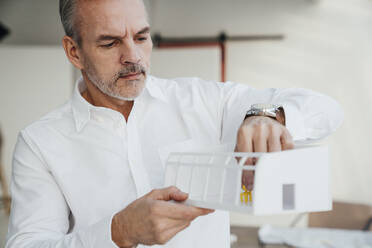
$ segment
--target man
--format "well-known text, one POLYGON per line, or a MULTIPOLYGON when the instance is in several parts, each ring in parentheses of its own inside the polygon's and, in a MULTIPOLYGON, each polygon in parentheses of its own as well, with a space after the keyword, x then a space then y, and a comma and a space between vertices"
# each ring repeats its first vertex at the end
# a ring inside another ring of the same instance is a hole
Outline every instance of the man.
MULTIPOLYGON (((292 148, 295 140, 318 139, 330 134, 341 124, 343 116, 338 104, 328 97, 302 89, 274 89, 258 90, 234 83, 218 83, 205 81, 195 78, 168 80, 156 78, 148 75, 152 45, 144 4, 139 0, 60 0, 60 15, 66 34, 63 40, 63 46, 70 62, 82 72, 82 78, 77 83, 73 97, 68 103, 21 131, 14 155, 11 189, 13 200, 6 248, 74 247, 131 247, 156 244, 168 247, 229 247, 229 220, 228 213, 178 204, 189 196, 174 187, 163 188, 164 162, 170 151, 233 151, 248 152, 272 152, 292 148), (283 106, 264 105, 249 109, 254 103, 274 103, 283 106), (271 116, 258 116, 266 112, 271 110, 271 116)), ((252 175, 247 175, 243 183, 252 188, 252 175)))

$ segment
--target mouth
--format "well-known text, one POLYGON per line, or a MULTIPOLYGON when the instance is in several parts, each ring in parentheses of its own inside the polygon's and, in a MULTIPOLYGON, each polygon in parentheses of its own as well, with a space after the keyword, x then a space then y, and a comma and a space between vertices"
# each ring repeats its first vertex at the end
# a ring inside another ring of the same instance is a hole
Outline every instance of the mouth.
POLYGON ((121 76, 120 78, 128 80, 132 80, 139 79, 141 77, 142 73, 140 72, 138 73, 134 73, 128 74, 124 76, 121 76))

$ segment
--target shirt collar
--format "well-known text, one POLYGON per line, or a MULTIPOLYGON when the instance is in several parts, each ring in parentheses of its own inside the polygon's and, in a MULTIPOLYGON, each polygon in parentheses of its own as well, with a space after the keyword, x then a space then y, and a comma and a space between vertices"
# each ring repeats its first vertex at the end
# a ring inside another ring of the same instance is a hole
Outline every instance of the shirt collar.
MULTIPOLYGON (((86 86, 84 81, 81 76, 76 82, 72 98, 72 110, 74 118, 77 131, 80 132, 86 124, 91 118, 91 109, 96 107, 87 102, 82 96, 81 93, 86 90, 86 86)), ((150 96, 154 98, 162 101, 167 103, 168 101, 164 94, 164 93, 159 84, 161 83, 160 80, 148 74, 145 91, 147 91, 150 96)))
POLYGON ((75 85, 73 94, 72 99, 72 110, 75 121, 76 128, 79 133, 80 131, 90 119, 90 106, 91 104, 86 101, 82 96, 81 94, 86 88, 85 82, 84 81, 82 77, 80 77, 77 81, 75 85))
POLYGON ((164 93, 164 89, 162 89, 161 84, 161 79, 159 79, 150 75, 147 77, 146 88, 146 89, 151 96, 156 99, 163 101, 163 102, 168 103, 168 99, 166 97, 164 93))

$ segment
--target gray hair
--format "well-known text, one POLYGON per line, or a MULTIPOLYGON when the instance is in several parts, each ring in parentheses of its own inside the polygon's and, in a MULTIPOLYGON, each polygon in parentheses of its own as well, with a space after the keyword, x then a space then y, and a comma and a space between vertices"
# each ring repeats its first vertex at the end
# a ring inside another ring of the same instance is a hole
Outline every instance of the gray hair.
MULTIPOLYGON (((78 0, 59 0, 59 11, 62 24, 66 35, 70 37, 75 41, 76 41, 79 46, 81 46, 82 42, 79 30, 78 22, 76 13, 78 0)), ((148 16, 144 2, 141 0, 141 1, 145 8, 146 13, 146 17, 148 20, 148 16)))
POLYGON ((81 44, 81 39, 77 24, 76 16, 77 4, 78 0, 59 0, 59 11, 62 24, 66 35, 69 36, 78 43, 79 47, 81 44))

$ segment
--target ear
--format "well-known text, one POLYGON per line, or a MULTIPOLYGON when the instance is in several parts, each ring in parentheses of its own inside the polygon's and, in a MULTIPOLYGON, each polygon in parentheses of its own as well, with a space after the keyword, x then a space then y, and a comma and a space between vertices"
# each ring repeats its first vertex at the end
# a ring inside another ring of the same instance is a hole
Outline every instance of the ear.
POLYGON ((83 63, 79 48, 78 44, 70 37, 68 36, 64 36, 62 40, 62 42, 65 52, 66 55, 70 61, 76 68, 80 70, 83 69, 83 63))

